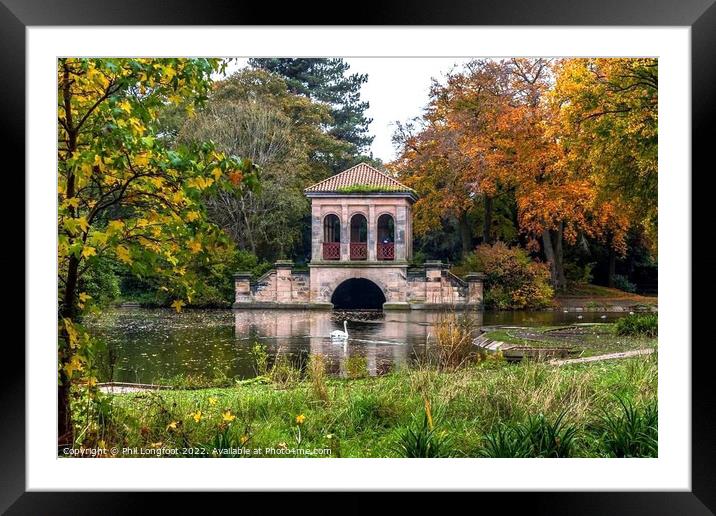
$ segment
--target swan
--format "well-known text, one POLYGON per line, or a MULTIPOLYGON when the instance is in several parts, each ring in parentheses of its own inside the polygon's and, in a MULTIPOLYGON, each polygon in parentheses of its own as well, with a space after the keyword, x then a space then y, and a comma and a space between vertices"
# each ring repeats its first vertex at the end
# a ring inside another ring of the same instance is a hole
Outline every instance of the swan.
POLYGON ((348 321, 344 320, 344 331, 336 330, 332 331, 330 335, 331 339, 342 340, 348 340, 347 322, 348 321))

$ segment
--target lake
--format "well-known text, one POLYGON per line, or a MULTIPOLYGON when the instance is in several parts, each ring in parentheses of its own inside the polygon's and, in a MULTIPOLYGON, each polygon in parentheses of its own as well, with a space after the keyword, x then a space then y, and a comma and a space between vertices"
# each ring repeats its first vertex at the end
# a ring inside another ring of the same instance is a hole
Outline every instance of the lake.
MULTIPOLYGON (((167 309, 118 308, 87 318, 85 324, 90 333, 106 345, 99 358, 99 382, 163 383, 183 375, 205 378, 247 379, 256 376, 254 358, 251 352, 256 343, 265 344, 270 365, 278 354, 285 354, 297 368, 304 366, 310 354, 323 354, 326 358, 328 373, 338 376, 345 376, 345 362, 348 357, 359 355, 365 358, 369 374, 380 375, 402 366, 409 366, 422 358, 433 341, 434 325, 441 313, 433 311, 351 312, 282 310, 188 310, 178 313, 167 309), (343 320, 348 320, 349 339, 347 345, 331 341, 329 334, 336 329, 343 330, 343 320)), ((468 312, 477 326, 506 325, 556 325, 580 322, 603 322, 602 313, 586 312, 580 314, 555 311, 523 312, 468 312)), ((621 317, 621 313, 607 313, 607 321, 621 317)))

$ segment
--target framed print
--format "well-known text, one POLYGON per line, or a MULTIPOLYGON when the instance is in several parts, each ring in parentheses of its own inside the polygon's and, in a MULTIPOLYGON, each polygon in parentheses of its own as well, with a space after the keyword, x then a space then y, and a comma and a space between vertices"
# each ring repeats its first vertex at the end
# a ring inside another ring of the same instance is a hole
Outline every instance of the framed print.
POLYGON ((713 403, 709 396, 707 337, 692 333, 703 307, 692 295, 692 277, 712 261, 708 250, 693 254, 692 244, 710 234, 707 198, 705 161, 713 99, 716 9, 709 0, 672 6, 655 0, 612 5, 560 2, 539 6, 510 3, 413 6, 409 11, 392 3, 346 22, 277 10, 215 2, 108 6, 76 0, 54 3, 2 0, 6 149, 19 149, 25 128, 26 252, 26 350, 7 373, 2 507, 12 513, 63 512, 79 503, 141 511, 121 491, 482 491, 555 512, 663 514, 713 512, 713 403))

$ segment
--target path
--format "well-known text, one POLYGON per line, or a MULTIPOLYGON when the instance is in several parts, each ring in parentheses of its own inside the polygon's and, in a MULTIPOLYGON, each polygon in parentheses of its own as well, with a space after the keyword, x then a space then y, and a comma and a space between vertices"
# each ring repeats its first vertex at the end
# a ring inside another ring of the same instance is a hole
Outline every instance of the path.
POLYGON ((549 362, 550 364, 559 366, 564 365, 583 363, 631 357, 636 356, 653 354, 655 350, 651 348, 634 350, 587 357, 582 358, 568 359, 554 360, 549 362))

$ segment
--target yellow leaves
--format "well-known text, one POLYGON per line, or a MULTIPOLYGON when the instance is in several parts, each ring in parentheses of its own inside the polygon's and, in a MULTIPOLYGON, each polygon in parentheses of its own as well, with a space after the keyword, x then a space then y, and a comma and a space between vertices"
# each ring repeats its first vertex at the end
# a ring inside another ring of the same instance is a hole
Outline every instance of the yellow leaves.
POLYGON ((172 421, 167 425, 166 430, 166 431, 175 430, 177 429, 179 423, 176 421, 172 421))
POLYGON ((218 181, 222 175, 222 172, 220 168, 216 167, 212 170, 212 172, 211 173, 215 180, 218 181))
POLYGON ((133 260, 132 259, 130 251, 125 245, 119 245, 115 248, 115 252, 119 260, 127 264, 131 264, 133 260))
POLYGON ((63 208, 67 208, 71 207, 77 209, 79 206, 79 198, 75 197, 74 197, 64 201, 61 206, 63 208))
POLYGON ((92 256, 96 256, 97 252, 95 248, 90 246, 84 246, 82 252, 82 257, 84 258, 88 258, 92 256))
POLYGON ((108 232, 111 234, 117 234, 123 231, 125 227, 125 226, 124 222, 120 220, 113 220, 108 223, 108 232))
POLYGON ((71 357, 70 361, 65 364, 63 368, 67 377, 71 379, 75 372, 84 370, 84 359, 76 354, 71 357))
POLYGON ((94 231, 90 236, 90 241, 96 245, 100 246, 106 244, 106 243, 108 239, 108 234, 106 233, 94 231))
POLYGON ((69 218, 64 220, 63 225, 66 230, 72 235, 76 235, 79 231, 85 232, 89 229, 89 225, 85 217, 81 217, 77 218, 69 218))
POLYGON ((128 119, 128 123, 130 127, 131 132, 136 136, 140 136, 144 134, 145 130, 143 123, 138 119, 134 117, 128 119))
POLYGON ((64 328, 67 335, 68 341, 70 348, 76 348, 78 344, 79 340, 79 333, 72 322, 69 318, 63 318, 64 328))
POLYGON ((202 246, 200 242, 194 239, 193 239, 188 243, 188 247, 191 253, 194 254, 201 252, 202 248, 202 246))
POLYGON ((101 156, 97 155, 95 155, 93 165, 98 168, 99 171, 103 173, 106 172, 106 167, 103 160, 101 156))
POLYGON ((83 309, 87 301, 93 297, 85 292, 81 292, 78 297, 79 297, 79 300, 78 305, 80 309, 83 309))
POLYGON ((164 179, 160 177, 153 177, 150 179, 150 183, 154 185, 157 189, 162 189, 165 183, 164 179))
POLYGON ((180 313, 185 305, 185 304, 182 300, 178 299, 171 303, 171 307, 174 308, 177 313, 180 313))
POLYGON ((130 114, 132 110, 131 105, 127 100, 123 100, 117 104, 118 109, 119 108, 127 114, 130 114))
POLYGON ((170 66, 165 66, 161 68, 163 78, 165 78, 167 82, 171 82, 172 80, 176 75, 176 70, 170 66))
POLYGON ((187 187, 194 188, 200 191, 204 190, 210 186, 214 183, 214 179, 210 178, 205 178, 200 176, 198 177, 192 178, 187 181, 187 187))
POLYGON ((189 211, 185 216, 186 221, 191 222, 192 222, 200 218, 200 216, 199 212, 195 211, 189 211))
POLYGON ((135 156, 134 160, 134 164, 138 166, 143 167, 147 166, 149 163, 149 154, 147 153, 142 153, 135 156))

